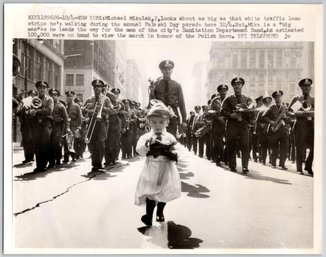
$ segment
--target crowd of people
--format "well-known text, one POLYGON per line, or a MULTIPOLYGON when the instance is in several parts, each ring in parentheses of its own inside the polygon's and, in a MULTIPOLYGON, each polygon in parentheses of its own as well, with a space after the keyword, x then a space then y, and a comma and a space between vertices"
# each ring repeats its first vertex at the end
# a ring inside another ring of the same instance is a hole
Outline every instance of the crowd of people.
POLYGON ((246 82, 241 78, 236 78, 231 81, 234 93, 227 97, 229 88, 226 84, 217 86, 217 93, 213 94, 206 105, 201 106, 197 105, 190 113, 186 126, 183 127, 178 136, 180 140, 189 150, 216 163, 217 166, 228 165, 231 171, 236 172, 236 156, 241 157, 243 173, 249 173, 248 164, 249 158, 266 166, 267 156, 270 165, 274 168, 278 166, 283 170, 287 170, 286 161, 296 162, 296 169, 298 174, 304 175, 302 165, 309 175, 313 176, 312 168, 314 145, 314 98, 310 95, 312 80, 308 78, 301 80, 298 84, 302 91, 302 95, 296 96, 288 104, 282 101, 283 94, 281 90, 273 92, 271 97, 267 95, 257 97, 254 104, 250 98, 242 94, 242 88, 246 82))
POLYGON ((42 172, 65 163, 74 162, 83 157, 87 146, 91 154, 93 171, 99 170, 109 165, 115 165, 121 152, 122 159, 127 159, 137 155, 136 146, 139 137, 149 130, 145 110, 140 108, 141 104, 131 99, 119 99, 120 92, 118 88, 109 89, 102 80, 94 80, 92 84, 95 95, 84 102, 81 98, 75 96, 75 91, 65 91, 65 100, 60 99, 61 95, 58 89, 50 88, 46 81, 38 81, 35 85, 37 90, 30 90, 27 97, 18 101, 15 107, 15 112, 21 123, 22 144, 24 151, 23 165, 32 162, 36 157, 36 167, 33 172, 42 172))
MULTIPOLYGON (((287 104, 282 101, 283 94, 280 90, 273 92, 272 96, 265 95, 255 99, 256 105, 250 97, 241 94, 246 81, 242 78, 234 78, 230 83, 234 91, 230 94, 228 85, 218 85, 216 93, 212 95, 206 105, 201 106, 196 105, 187 120, 184 98, 181 85, 170 78, 175 64, 169 60, 160 62, 159 67, 163 76, 156 81, 152 81, 149 90, 149 102, 158 101, 166 105, 172 114, 166 129, 191 151, 216 163, 216 166, 227 165, 232 172, 237 172, 237 156, 241 158, 242 168, 243 173, 249 173, 248 163, 250 158, 265 165, 269 156, 268 160, 274 169, 278 166, 283 170, 287 170, 286 163, 287 159, 296 163, 297 173, 303 174, 303 162, 305 165, 304 170, 313 175, 312 164, 313 160, 314 130, 314 99, 310 94, 313 81, 308 78, 301 80, 298 84, 303 93, 295 97, 287 104)), ((27 98, 21 100, 16 105, 15 111, 20 120, 21 125, 22 141, 25 157, 24 163, 32 162, 36 156, 36 167, 34 172, 41 172, 56 166, 83 158, 87 144, 91 154, 92 164, 92 171, 98 171, 109 165, 115 165, 121 153, 121 159, 127 159, 137 155, 136 147, 139 137, 150 130, 147 115, 150 105, 141 109, 141 104, 131 99, 120 99, 120 91, 117 87, 110 89, 102 80, 96 79, 92 83, 94 95, 84 102, 81 98, 75 97, 75 92, 69 91, 65 92, 66 97, 65 102, 60 98, 61 94, 58 89, 50 88, 46 81, 38 81, 35 85, 37 90, 29 90, 27 98)))

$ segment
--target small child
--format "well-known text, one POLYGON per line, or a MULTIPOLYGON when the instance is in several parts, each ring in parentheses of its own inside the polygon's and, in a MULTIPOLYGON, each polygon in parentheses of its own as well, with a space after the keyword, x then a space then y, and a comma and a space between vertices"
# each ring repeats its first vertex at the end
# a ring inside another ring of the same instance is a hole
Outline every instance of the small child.
POLYGON ((145 225, 150 226, 152 225, 152 221, 154 209, 157 203, 156 222, 164 222, 165 220, 163 212, 166 203, 175 199, 181 196, 181 183, 180 178, 175 161, 177 161, 177 154, 175 151, 175 145, 177 141, 174 136, 166 131, 171 115, 167 107, 163 104, 155 104, 149 111, 147 116, 151 130, 139 138, 136 148, 136 151, 141 155, 147 157, 138 182, 135 197, 135 204, 140 205, 146 203, 146 214, 142 216, 141 220, 145 225))

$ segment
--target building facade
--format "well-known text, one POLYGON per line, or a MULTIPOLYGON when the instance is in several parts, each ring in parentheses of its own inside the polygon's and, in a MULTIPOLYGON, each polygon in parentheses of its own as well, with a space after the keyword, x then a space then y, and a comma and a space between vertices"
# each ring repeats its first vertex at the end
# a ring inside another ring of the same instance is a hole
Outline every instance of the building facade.
POLYGON ((245 81, 244 93, 254 98, 267 93, 271 95, 273 91, 278 90, 285 92, 283 99, 287 102, 295 95, 301 92, 298 83, 303 78, 308 77, 314 80, 314 49, 313 42, 213 42, 210 52, 210 58, 208 74, 208 88, 207 97, 216 92, 217 85, 222 84, 230 85, 230 81, 235 77, 242 77, 245 81))
MULTIPOLYGON (((32 89, 35 89, 35 82, 41 80, 47 81, 50 87, 53 87, 61 91, 63 90, 63 81, 64 59, 64 49, 63 40, 48 40, 26 39, 14 39, 13 46, 13 52, 18 58, 20 60, 21 66, 19 74, 13 80, 13 96, 19 98, 23 98, 27 96, 27 92, 32 89)), ((13 141, 18 143, 21 139, 20 124, 15 115, 13 115, 13 141)))
POLYGON ((129 59, 128 61, 127 59, 127 67, 126 86, 126 97, 130 99, 132 99, 138 102, 142 102, 142 91, 138 90, 141 88, 140 85, 140 73, 136 63, 135 60, 133 60, 129 59))

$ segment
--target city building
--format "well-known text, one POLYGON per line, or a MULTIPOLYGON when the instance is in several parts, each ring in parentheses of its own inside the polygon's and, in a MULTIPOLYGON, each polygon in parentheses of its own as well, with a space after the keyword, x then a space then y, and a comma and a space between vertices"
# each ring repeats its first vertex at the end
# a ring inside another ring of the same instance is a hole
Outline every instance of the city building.
POLYGON ((132 99, 139 102, 142 102, 143 95, 142 92, 140 85, 140 73, 136 63, 135 60, 133 60, 129 59, 128 61, 127 59, 127 69, 126 88, 126 98, 132 99))
POLYGON ((298 83, 303 78, 308 77, 314 79, 314 47, 313 42, 273 42, 213 42, 210 51, 210 59, 208 71, 208 88, 207 97, 216 92, 216 86, 219 84, 225 84, 230 85, 230 81, 235 77, 242 77, 245 81, 245 86, 242 93, 249 95, 254 98, 260 95, 265 95, 266 91, 270 96, 274 90, 281 90, 285 93, 283 99, 288 102, 295 95, 301 92, 298 83))
MULTIPOLYGON (((195 63, 192 72, 194 80, 193 88, 190 90, 191 94, 187 99, 189 99, 189 103, 185 103, 187 104, 187 110, 192 111, 194 110, 194 106, 197 105, 206 105, 209 98, 208 99, 209 92, 208 94, 209 88, 208 89, 209 84, 207 82, 207 63, 201 62, 197 62, 199 63, 195 63), (196 92, 195 94, 192 92, 196 92)), ((188 92, 184 92, 185 95, 188 92)))
MULTIPOLYGON (((26 39, 14 39, 13 44, 13 54, 17 56, 20 61, 21 65, 20 71, 13 81, 13 97, 23 98, 27 96, 26 93, 33 88, 35 91, 35 81, 44 80, 48 82, 49 86, 59 89, 61 92, 63 89, 63 75, 62 77, 64 66, 64 51, 63 40, 48 40, 26 39)), ((18 143, 21 139, 20 128, 20 124, 15 115, 13 117, 13 141, 18 143)))

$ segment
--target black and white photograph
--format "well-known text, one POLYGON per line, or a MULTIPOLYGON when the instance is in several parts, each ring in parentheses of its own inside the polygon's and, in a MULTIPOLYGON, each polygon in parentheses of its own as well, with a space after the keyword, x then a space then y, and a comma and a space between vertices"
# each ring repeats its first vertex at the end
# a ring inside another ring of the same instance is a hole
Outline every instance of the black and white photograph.
POLYGON ((172 254, 178 253, 199 254, 264 254, 319 254, 322 248, 322 102, 322 5, 295 5, 288 13, 283 5, 168 5, 109 5, 6 4, 5 9, 5 79, 4 206, 4 252, 18 254, 95 254, 133 253, 172 254), (14 9, 23 18, 14 20, 14 9))

